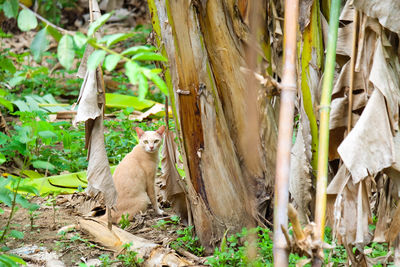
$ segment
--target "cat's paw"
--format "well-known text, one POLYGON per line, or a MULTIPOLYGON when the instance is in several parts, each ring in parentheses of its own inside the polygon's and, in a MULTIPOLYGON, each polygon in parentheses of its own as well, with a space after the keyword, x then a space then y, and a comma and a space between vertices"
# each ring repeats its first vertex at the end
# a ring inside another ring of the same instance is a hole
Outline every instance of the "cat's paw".
POLYGON ((157 208, 155 212, 156 212, 157 215, 164 215, 164 211, 162 209, 158 208, 157 208))

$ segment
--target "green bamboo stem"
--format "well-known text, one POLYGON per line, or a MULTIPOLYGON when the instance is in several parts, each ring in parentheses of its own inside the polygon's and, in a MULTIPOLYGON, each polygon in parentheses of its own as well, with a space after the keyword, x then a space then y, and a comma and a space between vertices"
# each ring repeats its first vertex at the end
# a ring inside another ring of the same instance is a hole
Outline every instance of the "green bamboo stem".
POLYGON ((281 85, 281 99, 279 121, 277 155, 274 201, 274 266, 279 266, 281 267, 288 266, 288 245, 284 234, 282 228, 287 229, 288 223, 288 193, 290 169, 290 156, 292 140, 294 115, 294 104, 296 97, 297 89, 296 56, 299 0, 285 0, 284 37, 283 75, 281 85))
POLYGON ((327 54, 325 64, 325 70, 322 87, 322 93, 320 107, 320 120, 319 143, 319 153, 318 162, 317 183, 316 202, 315 213, 315 222, 317 226, 317 230, 320 234, 320 239, 323 240, 324 236, 326 204, 326 192, 328 172, 329 137, 329 128, 330 108, 336 57, 336 48, 340 9, 340 0, 332 0, 330 14, 330 15, 327 50, 327 54))

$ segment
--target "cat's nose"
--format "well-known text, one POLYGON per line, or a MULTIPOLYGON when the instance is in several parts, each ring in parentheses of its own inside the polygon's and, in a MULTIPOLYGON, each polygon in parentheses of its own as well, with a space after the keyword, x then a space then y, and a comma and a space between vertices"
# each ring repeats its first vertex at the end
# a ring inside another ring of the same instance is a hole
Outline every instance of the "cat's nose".
POLYGON ((148 147, 152 150, 153 150, 154 146, 152 146, 148 147))

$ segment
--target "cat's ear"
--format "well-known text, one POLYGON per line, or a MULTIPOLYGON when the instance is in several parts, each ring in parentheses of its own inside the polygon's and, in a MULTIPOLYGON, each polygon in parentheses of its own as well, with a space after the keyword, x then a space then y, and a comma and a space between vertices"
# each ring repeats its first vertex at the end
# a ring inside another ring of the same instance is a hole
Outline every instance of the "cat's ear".
POLYGON ((165 130, 165 126, 163 125, 159 127, 158 130, 156 130, 157 133, 162 136, 165 130))
POLYGON ((144 134, 144 132, 141 128, 137 127, 135 129, 139 138, 144 134))

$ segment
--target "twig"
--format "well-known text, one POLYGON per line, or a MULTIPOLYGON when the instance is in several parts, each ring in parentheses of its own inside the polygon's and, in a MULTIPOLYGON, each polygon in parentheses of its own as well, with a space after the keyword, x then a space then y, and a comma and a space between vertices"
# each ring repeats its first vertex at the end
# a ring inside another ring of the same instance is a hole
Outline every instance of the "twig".
POLYGON ((356 56, 357 40, 358 12, 355 8, 354 10, 353 29, 353 35, 352 52, 350 66, 350 79, 349 92, 348 115, 347 133, 348 135, 351 130, 352 126, 352 118, 353 98, 354 83, 355 75, 355 68, 356 56))
POLYGON ((204 264, 206 261, 206 259, 199 257, 181 248, 177 248, 175 251, 182 256, 183 256, 193 261, 198 264, 204 264))
POLYGON ((58 26, 52 23, 34 11, 25 6, 24 4, 20 3, 19 2, 19 6, 23 8, 27 9, 33 12, 34 15, 39 19, 52 27, 65 34, 74 35, 75 33, 76 32, 70 31, 69 31, 58 26))

